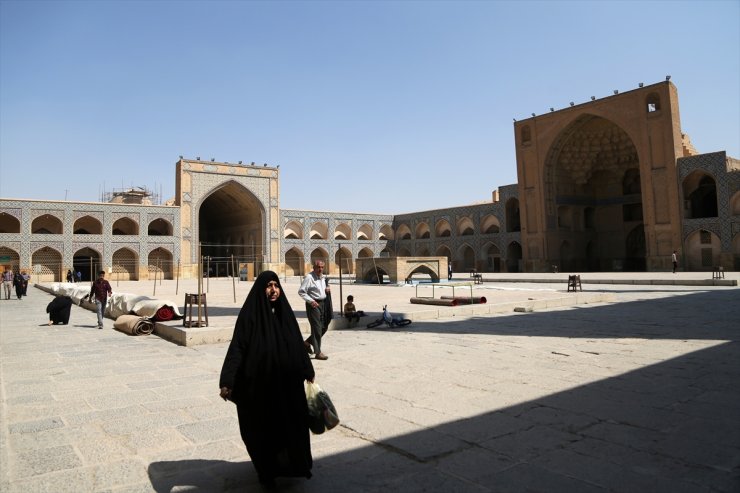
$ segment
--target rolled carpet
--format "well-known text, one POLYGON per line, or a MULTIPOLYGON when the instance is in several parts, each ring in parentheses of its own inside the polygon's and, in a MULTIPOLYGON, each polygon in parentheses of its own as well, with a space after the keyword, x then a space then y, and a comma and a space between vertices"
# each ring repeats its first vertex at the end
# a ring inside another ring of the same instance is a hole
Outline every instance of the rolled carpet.
POLYGON ((149 318, 136 315, 121 315, 115 320, 114 325, 115 329, 130 335, 148 335, 152 333, 154 329, 154 322, 149 318))
POLYGON ((159 321, 167 321, 172 320, 175 314, 174 309, 166 304, 158 309, 156 313, 154 318, 159 321))

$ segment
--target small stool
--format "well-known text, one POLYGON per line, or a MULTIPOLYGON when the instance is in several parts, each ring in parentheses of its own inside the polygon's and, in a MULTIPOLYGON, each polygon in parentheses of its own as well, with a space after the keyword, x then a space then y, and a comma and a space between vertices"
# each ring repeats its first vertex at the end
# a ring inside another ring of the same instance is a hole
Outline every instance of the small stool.
POLYGON ((186 315, 183 319, 183 327, 197 327, 208 326, 208 316, 207 309, 206 294, 202 293, 200 296, 200 304, 198 299, 200 295, 196 294, 189 294, 185 293, 185 305, 184 310, 186 315), (199 305, 203 305, 203 313, 205 320, 205 322, 197 320, 197 313, 196 318, 194 322, 192 316, 193 304, 199 305))
POLYGON ((483 280, 482 278, 482 274, 478 273, 477 273, 473 275, 473 277, 475 284, 482 284, 483 280))
POLYGON ((569 293, 572 289, 573 292, 579 291, 578 290, 582 291, 582 288, 580 275, 569 275, 568 280, 568 286, 567 290, 569 293))
POLYGON ((714 267, 712 278, 713 279, 724 279, 724 268, 721 266, 716 266, 718 267, 714 267))

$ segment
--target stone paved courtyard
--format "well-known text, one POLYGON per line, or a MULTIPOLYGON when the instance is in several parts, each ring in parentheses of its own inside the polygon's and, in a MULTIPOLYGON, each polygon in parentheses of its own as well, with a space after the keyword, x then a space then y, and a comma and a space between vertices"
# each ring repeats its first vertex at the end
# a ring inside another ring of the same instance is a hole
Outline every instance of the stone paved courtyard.
MULTIPOLYGON (((296 492, 358 491, 631 492, 740 492, 740 291, 737 287, 622 285, 584 286, 584 289, 614 294, 614 301, 521 313, 419 320, 401 330, 344 329, 331 331, 324 339, 329 361, 314 361, 318 381, 332 396, 342 419, 340 427, 312 439, 315 463, 312 480, 279 480, 278 490, 296 492)), ((218 377, 227 343, 181 347, 154 336, 132 337, 116 332, 108 319, 105 330, 96 330, 95 314, 74 305, 69 326, 47 327, 44 309, 51 296, 31 286, 27 299, 0 301, 0 438, 2 446, 0 488, 3 492, 88 492, 261 491, 239 436, 235 408, 218 397, 218 377)), ((565 285, 489 282, 489 289, 520 290, 528 298, 538 291, 565 290, 565 285)), ((241 304, 247 285, 233 304, 230 283, 222 283, 214 308, 231 317, 241 304)), ((363 310, 380 301, 406 303, 408 289, 363 295, 363 310)), ((139 283, 141 294, 151 295, 151 283, 139 283)))

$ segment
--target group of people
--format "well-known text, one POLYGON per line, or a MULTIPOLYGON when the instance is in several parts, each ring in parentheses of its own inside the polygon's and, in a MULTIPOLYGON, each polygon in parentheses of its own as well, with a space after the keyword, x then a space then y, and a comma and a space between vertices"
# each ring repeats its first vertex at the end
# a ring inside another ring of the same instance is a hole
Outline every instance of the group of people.
MULTIPOLYGON (((304 340, 294 313, 285 295, 277 273, 270 271, 262 272, 255 281, 237 318, 232 339, 223 363, 219 384, 221 397, 236 404, 240 432, 261 484, 274 488, 275 477, 311 477, 312 461, 308 420, 308 412, 304 382, 314 382, 315 374, 310 355, 319 360, 327 360, 328 356, 322 351, 322 337, 326 332, 332 318, 331 289, 324 274, 324 261, 315 261, 311 272, 303 280, 297 293, 304 300, 311 331, 310 336, 304 340)), ((344 307, 345 316, 353 320, 364 314, 356 310, 350 294, 344 307)))
POLYGON ((29 274, 24 270, 20 272, 15 272, 11 269, 6 269, 2 275, 2 281, 4 294, 6 300, 10 300, 12 290, 14 289, 18 300, 21 300, 23 296, 27 296, 27 290, 29 282, 31 278, 29 274))
POLYGON ((78 270, 75 274, 70 270, 69 269, 66 275, 66 281, 70 283, 79 282, 81 282, 82 278, 81 272, 79 271, 78 270))

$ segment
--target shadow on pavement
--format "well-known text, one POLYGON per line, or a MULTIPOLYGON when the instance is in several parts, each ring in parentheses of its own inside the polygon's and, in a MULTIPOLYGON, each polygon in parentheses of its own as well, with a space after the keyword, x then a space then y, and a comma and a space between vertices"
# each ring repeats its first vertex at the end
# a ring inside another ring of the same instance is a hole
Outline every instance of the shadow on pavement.
MULTIPOLYGON (((740 492, 740 345, 739 341, 740 291, 734 290, 612 305, 475 320, 470 322, 471 333, 578 338, 707 339, 717 344, 626 373, 494 411, 373 442, 368 446, 321 458, 314 463, 313 480, 278 482, 280 491, 391 491, 610 492, 740 492)), ((195 491, 259 490, 254 471, 248 463, 185 460, 152 463, 148 471, 155 490, 162 492, 192 486, 195 491)), ((401 330, 432 333, 446 330, 443 323, 415 323, 401 330)), ((555 357, 567 358, 568 354, 554 353, 555 357)))

